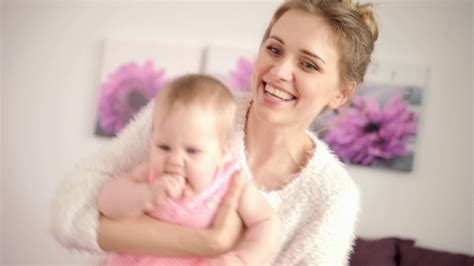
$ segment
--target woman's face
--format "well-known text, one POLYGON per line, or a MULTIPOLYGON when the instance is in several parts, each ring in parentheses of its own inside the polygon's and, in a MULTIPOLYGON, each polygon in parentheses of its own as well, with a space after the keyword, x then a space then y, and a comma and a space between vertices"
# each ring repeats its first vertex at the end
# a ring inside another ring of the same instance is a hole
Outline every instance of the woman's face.
POLYGON ((341 91, 338 63, 339 58, 331 29, 321 18, 298 10, 288 10, 275 23, 268 37, 264 42, 258 54, 252 78, 252 89, 253 107, 258 117, 273 123, 301 126, 305 129, 324 107, 336 108, 346 100, 341 91))

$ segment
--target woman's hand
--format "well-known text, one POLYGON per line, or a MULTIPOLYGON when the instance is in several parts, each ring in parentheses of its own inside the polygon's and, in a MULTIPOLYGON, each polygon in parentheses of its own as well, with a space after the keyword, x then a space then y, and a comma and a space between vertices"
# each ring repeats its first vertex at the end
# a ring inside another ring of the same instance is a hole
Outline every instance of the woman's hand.
POLYGON ((232 178, 232 182, 228 191, 217 212, 212 225, 209 229, 211 233, 211 243, 214 249, 219 253, 227 252, 233 248, 242 234, 243 225, 237 211, 241 195, 247 181, 242 178, 240 172, 236 172, 232 178))

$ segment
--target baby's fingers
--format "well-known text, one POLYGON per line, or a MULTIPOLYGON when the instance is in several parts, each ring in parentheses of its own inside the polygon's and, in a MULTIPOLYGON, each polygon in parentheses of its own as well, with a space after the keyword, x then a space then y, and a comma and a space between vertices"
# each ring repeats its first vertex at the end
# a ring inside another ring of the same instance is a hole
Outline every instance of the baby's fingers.
POLYGON ((169 178, 166 180, 167 185, 166 188, 166 193, 167 193, 169 197, 176 199, 181 197, 184 190, 184 178, 180 176, 175 176, 171 177, 167 177, 169 178))

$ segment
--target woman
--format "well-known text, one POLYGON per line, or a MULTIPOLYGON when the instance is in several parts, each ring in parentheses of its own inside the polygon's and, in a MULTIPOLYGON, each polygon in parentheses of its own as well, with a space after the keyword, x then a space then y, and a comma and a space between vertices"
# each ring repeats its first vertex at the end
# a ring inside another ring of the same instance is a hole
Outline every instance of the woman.
MULTIPOLYGON (((359 207, 359 193, 357 187, 338 160, 314 134, 306 131, 314 117, 325 111, 339 107, 348 102, 358 83, 362 82, 378 33, 370 6, 354 4, 349 0, 296 0, 283 3, 276 11, 267 29, 256 61, 251 84, 251 93, 236 96, 239 107, 233 141, 233 147, 243 166, 243 175, 251 178, 277 210, 284 225, 284 244, 274 261, 274 265, 342 265, 347 263, 353 239, 353 233, 359 207)), ((128 221, 113 221, 100 216, 97 209, 96 198, 101 185, 108 178, 128 170, 146 157, 151 123, 151 103, 104 152, 79 166, 74 175, 68 178, 57 197, 53 219, 56 236, 64 245, 90 251, 121 251, 151 255, 171 256, 187 255, 210 256, 221 254, 233 246, 240 235, 238 220, 235 216, 235 205, 238 200, 241 186, 238 179, 214 221, 214 226, 208 230, 195 230, 159 222, 145 216, 128 221)))

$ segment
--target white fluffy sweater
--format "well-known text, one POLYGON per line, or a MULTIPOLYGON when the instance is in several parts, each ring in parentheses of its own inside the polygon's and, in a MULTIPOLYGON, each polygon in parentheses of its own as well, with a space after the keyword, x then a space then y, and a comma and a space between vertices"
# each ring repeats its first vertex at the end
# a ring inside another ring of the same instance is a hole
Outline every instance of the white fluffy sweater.
MULTIPOLYGON (((347 265, 354 237, 353 233, 359 209, 359 190, 340 162, 330 151, 324 142, 320 141, 314 134, 308 132, 316 147, 307 164, 293 181, 277 192, 261 192, 277 210, 284 225, 284 243, 273 265, 347 265)), ((128 170, 141 161, 147 159, 150 137, 153 102, 140 113, 130 125, 99 154, 80 163, 61 185, 53 205, 52 228, 56 237, 65 247, 95 253, 102 253, 97 242, 98 210, 96 202, 98 191, 104 181, 110 177, 128 170)), ((244 147, 244 129, 247 111, 250 104, 250 94, 242 94, 235 96, 239 106, 233 143, 233 147, 242 164, 247 175, 251 176, 246 161, 244 147)))

